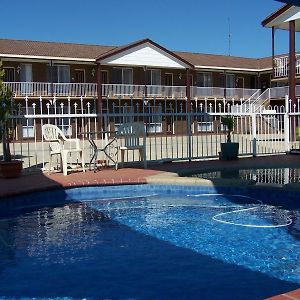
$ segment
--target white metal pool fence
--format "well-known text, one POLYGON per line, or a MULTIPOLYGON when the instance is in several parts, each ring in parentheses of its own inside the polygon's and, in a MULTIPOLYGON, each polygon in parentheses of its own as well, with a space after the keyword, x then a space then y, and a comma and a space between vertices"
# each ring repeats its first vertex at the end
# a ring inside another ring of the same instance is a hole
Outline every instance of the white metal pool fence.
MULTIPOLYGON (((235 120, 233 136, 233 142, 239 142, 239 156, 250 155, 254 156, 284 153, 292 148, 299 148, 299 132, 298 128, 300 121, 300 102, 292 106, 290 101, 286 98, 286 104, 282 106, 267 107, 263 106, 253 108, 245 107, 239 103, 229 103, 225 101, 192 101, 190 108, 185 100, 158 100, 154 99, 137 101, 133 99, 126 101, 122 99, 115 100, 105 99, 101 116, 95 113, 96 102, 82 98, 64 100, 53 98, 52 99, 40 97, 38 100, 30 101, 26 98, 15 104, 16 111, 12 117, 12 126, 14 130, 14 137, 11 142, 11 150, 13 157, 24 160, 24 168, 31 169, 44 169, 49 160, 48 144, 43 139, 41 132, 42 125, 48 123, 54 124, 60 127, 67 136, 80 138, 85 157, 85 162, 89 162, 92 151, 86 136, 80 133, 99 130, 99 120, 101 120, 102 128, 107 131, 116 131, 120 124, 128 122, 143 122, 147 133, 146 142, 147 160, 155 162, 164 161, 209 159, 219 157, 220 143, 226 141, 226 129, 221 122, 221 116, 232 115, 235 120)), ((128 153, 125 159, 129 162, 135 162, 139 160, 138 153, 128 153)), ((96 144, 100 145, 103 141, 100 133, 96 138, 96 144)), ((124 143, 120 137, 119 144, 124 143)), ((0 155, 3 155, 1 146, 0 155)))

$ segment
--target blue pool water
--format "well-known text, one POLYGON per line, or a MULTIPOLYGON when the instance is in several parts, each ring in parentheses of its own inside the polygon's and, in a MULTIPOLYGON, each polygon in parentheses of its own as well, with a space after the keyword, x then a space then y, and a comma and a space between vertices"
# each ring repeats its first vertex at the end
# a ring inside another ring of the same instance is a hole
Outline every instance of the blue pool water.
POLYGON ((15 198, 0 202, 0 299, 30 299, 34 298, 51 299, 242 299, 261 299, 298 288, 300 284, 300 224, 299 199, 297 193, 287 192, 225 188, 162 186, 140 185, 141 186, 95 187, 52 191, 15 198))

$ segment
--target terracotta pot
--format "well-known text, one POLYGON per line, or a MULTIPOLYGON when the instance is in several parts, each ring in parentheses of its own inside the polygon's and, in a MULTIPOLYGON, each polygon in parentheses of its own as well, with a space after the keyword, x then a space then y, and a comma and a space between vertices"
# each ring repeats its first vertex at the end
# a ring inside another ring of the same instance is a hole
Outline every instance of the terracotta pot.
POLYGON ((3 178, 15 178, 20 176, 22 170, 22 166, 23 162, 19 160, 13 160, 9 162, 4 161, 0 161, 0 172, 3 178))

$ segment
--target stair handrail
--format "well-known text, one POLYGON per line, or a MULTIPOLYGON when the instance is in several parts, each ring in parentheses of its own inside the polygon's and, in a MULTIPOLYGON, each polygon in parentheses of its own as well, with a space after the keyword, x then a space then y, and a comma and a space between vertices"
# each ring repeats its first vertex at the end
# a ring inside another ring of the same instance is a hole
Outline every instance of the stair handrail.
POLYGON ((261 90, 259 89, 257 89, 249 98, 240 105, 240 111, 245 111, 246 113, 246 108, 250 106, 251 104, 251 102, 255 101, 260 94, 261 90))
POLYGON ((253 113, 257 112, 266 102, 270 100, 270 88, 268 88, 255 99, 249 106, 247 110, 248 113, 251 109, 252 114, 253 113), (265 98, 266 94, 268 96, 265 98))

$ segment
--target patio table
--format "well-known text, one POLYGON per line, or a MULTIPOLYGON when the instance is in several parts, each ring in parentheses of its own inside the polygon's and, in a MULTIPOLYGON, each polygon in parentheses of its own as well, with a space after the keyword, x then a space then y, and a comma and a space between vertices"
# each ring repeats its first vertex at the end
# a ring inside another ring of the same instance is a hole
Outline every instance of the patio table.
POLYGON ((110 160, 114 165, 116 171, 118 168, 118 149, 119 151, 118 141, 117 137, 115 135, 116 131, 95 131, 91 132, 82 132, 81 135, 86 136, 93 150, 89 165, 90 171, 91 169, 91 165, 93 162, 93 169, 95 173, 97 170, 97 161, 99 153, 102 152, 104 153, 107 159, 105 160, 109 161, 110 160), (98 136, 100 136, 102 140, 102 143, 100 147, 98 146, 97 145, 95 141, 98 136))

